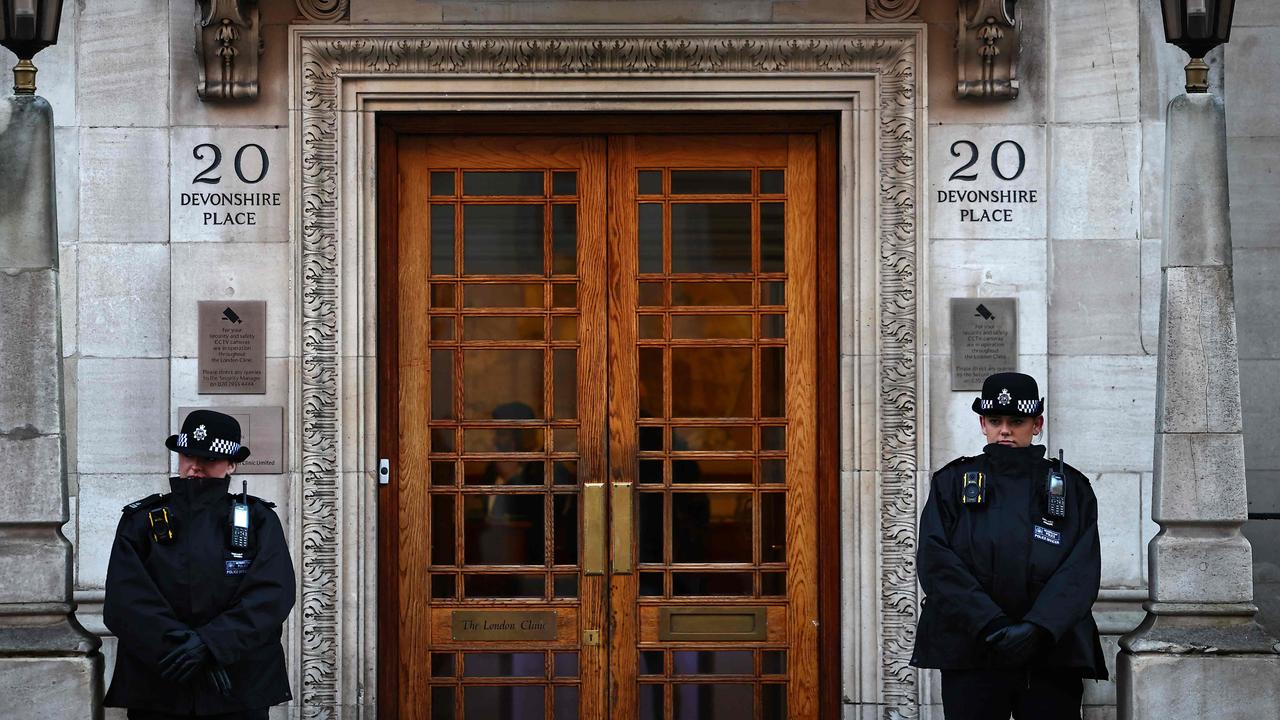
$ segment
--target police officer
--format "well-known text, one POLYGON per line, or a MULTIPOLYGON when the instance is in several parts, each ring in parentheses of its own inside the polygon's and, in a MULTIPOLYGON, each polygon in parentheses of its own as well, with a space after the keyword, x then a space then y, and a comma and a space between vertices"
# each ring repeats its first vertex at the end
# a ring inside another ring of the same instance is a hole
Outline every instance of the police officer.
POLYGON ((1106 679, 1107 671, 1091 609, 1101 581, 1096 499, 1085 476, 1059 459, 1045 459, 1045 447, 1031 444, 1043 427, 1044 401, 1033 378, 1021 373, 998 373, 987 378, 973 406, 988 444, 978 457, 959 457, 935 473, 920 523, 917 565, 924 597, 911 665, 941 669, 943 709, 947 720, 1080 719, 1083 678, 1106 679))
POLYGON ((184 419, 181 432, 168 438, 165 445, 179 456, 179 476, 170 480, 172 492, 152 495, 123 507, 107 570, 104 623, 119 639, 114 675, 105 699, 106 706, 128 708, 129 720, 155 720, 196 717, 223 720, 267 720, 269 706, 291 699, 281 642, 282 626, 295 601, 295 576, 282 528, 271 503, 246 494, 228 494, 230 475, 251 451, 241 444, 241 429, 234 417, 208 410, 195 410, 184 419))

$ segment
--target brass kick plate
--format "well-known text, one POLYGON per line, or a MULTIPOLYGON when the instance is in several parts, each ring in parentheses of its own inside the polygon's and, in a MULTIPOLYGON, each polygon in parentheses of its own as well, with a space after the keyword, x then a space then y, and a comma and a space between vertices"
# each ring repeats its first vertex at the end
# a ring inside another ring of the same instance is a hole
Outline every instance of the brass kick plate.
POLYGON ((767 616, 765 607, 684 606, 659 608, 659 641, 693 641, 722 642, 763 641, 767 639, 767 616))

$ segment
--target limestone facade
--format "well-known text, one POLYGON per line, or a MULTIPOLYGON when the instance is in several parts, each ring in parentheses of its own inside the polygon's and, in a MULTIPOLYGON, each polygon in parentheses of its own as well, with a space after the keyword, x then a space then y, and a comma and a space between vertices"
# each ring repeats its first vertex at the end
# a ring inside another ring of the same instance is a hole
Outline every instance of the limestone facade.
MULTIPOLYGON (((194 4, 151 0, 67 3, 60 44, 38 56, 40 91, 54 107, 71 518, 64 531, 75 547, 75 588, 82 623, 98 632, 108 543, 123 503, 165 489, 171 461, 160 441, 179 423, 178 407, 217 403, 285 406, 288 473, 250 476, 254 492, 279 503, 299 566, 303 604, 367 608, 368 614, 325 631, 342 640, 326 657, 296 611, 286 639, 298 704, 272 716, 313 715, 316 701, 351 713, 371 706, 376 669, 363 638, 372 636, 375 585, 372 522, 373 290, 369 224, 368 114, 393 105, 359 105, 356 90, 378 93, 376 82, 331 87, 343 142, 332 148, 340 191, 330 298, 340 299, 329 318, 307 305, 317 253, 299 210, 315 180, 308 177, 306 66, 330 39, 397 25, 407 35, 496 34, 555 26, 582 33, 608 22, 653 34, 815 35, 885 37, 915 43, 910 155, 914 164, 913 346, 900 349, 914 369, 913 410, 888 412, 876 388, 885 346, 874 325, 842 338, 844 450, 841 481, 845 519, 842 679, 846 718, 880 717, 883 702, 927 717, 938 700, 935 678, 905 670, 900 658, 913 610, 895 619, 886 607, 917 602, 914 586, 885 578, 885 562, 908 562, 912 514, 923 504, 929 469, 982 446, 968 391, 951 390, 950 298, 1015 297, 1018 302, 1018 365, 1039 379, 1049 402, 1046 443, 1091 477, 1099 500, 1104 559, 1102 595, 1095 609, 1111 657, 1118 637, 1139 623, 1147 586, 1147 543, 1157 528, 1150 520, 1160 273, 1165 105, 1179 91, 1181 53, 1163 44, 1157 0, 1023 0, 1020 97, 1013 101, 978 102, 954 100, 956 0, 925 0, 901 23, 879 22, 895 3, 822 0, 746 0, 724 3, 636 0, 471 1, 352 0, 347 20, 333 25, 310 22, 292 1, 262 0, 261 97, 245 105, 204 104, 196 96, 194 4), (196 394, 196 301, 236 298, 268 301, 267 396, 215 397, 196 394), (233 155, 251 143, 264 149, 271 168, 253 191, 283 193, 287 205, 249 228, 208 226, 180 197, 209 162, 195 154, 202 143, 220 148, 225 186, 234 183, 233 155), (1008 176, 1016 153, 1020 147, 1026 164, 1009 187, 1037 193, 1006 222, 971 221, 938 193, 968 187, 953 177, 975 147, 975 188, 997 187, 991 157, 1008 176), (893 507, 881 492, 903 466, 887 471, 874 430, 888 416, 905 423, 909 505, 893 507), (334 399, 337 443, 328 456, 307 445, 308 401, 334 399), (310 340, 330 326, 341 338, 326 358, 328 375, 309 375, 310 340), (308 546, 337 574, 308 578, 301 559, 308 546), (316 494, 306 478, 319 467, 337 483, 333 492, 316 494), (883 640, 896 638, 899 648, 877 657, 883 640)), ((1280 151, 1280 125, 1271 109, 1280 95, 1280 9, 1241 2, 1231 43, 1212 60, 1227 106, 1246 465, 1251 512, 1280 512, 1280 443, 1269 430, 1280 395, 1280 348, 1273 277, 1280 266, 1273 174, 1280 151)), ((862 226, 850 227, 842 288, 863 293, 861 320, 877 320, 876 241, 885 219, 861 213, 862 226)), ((1246 524, 1254 549, 1255 585, 1263 623, 1280 621, 1280 520, 1246 524)), ((1087 718, 1114 718, 1114 682, 1086 688, 1087 718)), ((849 146, 876 147, 875 127, 850 123, 849 146)), ((787 69, 778 67, 774 86, 763 71, 754 80, 782 99, 787 69)), ((446 107, 425 82, 414 91, 420 108, 446 107)), ((725 89, 711 83, 684 99, 692 105, 725 89)), ((435 85, 470 81, 460 72, 434 74, 435 85)), ((849 82, 843 102, 874 89, 849 82)), ((872 181, 879 169, 873 162, 856 170, 872 181)), ((108 676, 115 645, 104 636, 108 676)), ((642 72, 620 83, 650 82, 642 72)))

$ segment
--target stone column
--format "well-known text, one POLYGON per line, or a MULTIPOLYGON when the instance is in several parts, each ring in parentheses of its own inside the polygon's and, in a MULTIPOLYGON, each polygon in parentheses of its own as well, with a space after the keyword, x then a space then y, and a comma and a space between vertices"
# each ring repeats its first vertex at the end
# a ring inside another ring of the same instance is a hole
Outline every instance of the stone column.
POLYGON ((1251 547, 1240 531, 1247 517, 1241 401, 1232 272, 1225 123, 1222 100, 1206 92, 1178 96, 1169 105, 1166 144, 1166 213, 1155 435, 1153 518, 1162 528, 1149 545, 1149 599, 1144 623, 1120 641, 1122 651, 1118 659, 1118 714, 1127 720, 1176 720, 1211 717, 1217 720, 1249 720, 1280 715, 1280 650, 1254 618, 1251 547))
POLYGON ((60 528, 68 519, 68 492, 66 475, 54 181, 52 109, 45 99, 31 95, 0 99, 0 580, 0 717, 100 718, 101 658, 97 651, 100 642, 76 623, 72 601, 71 547, 60 528))

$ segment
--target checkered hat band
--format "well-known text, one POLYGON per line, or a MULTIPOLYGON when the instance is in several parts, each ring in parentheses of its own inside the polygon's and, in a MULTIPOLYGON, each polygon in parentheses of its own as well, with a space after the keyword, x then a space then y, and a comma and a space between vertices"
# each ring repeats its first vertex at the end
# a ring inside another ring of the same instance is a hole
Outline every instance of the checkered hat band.
POLYGON ((210 442, 209 451, 232 455, 236 454, 240 448, 240 444, 229 440, 219 439, 214 439, 210 442))
POLYGON ((1038 414, 1040 409, 1040 400, 1017 400, 1017 407, 1019 411, 1026 414, 1038 414))
POLYGON ((994 407, 994 400, 982 399, 981 404, 982 409, 990 409, 994 407))
POLYGON ((177 445, 180 447, 187 447, 188 443, 188 433, 179 433, 177 439, 177 445))

